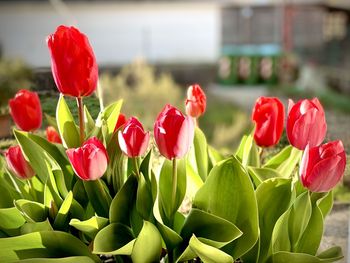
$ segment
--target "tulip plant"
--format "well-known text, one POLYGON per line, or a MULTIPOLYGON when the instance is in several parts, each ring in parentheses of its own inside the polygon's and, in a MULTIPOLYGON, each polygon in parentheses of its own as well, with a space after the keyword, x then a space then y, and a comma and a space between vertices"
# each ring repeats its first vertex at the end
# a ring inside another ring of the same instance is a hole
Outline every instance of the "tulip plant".
POLYGON ((162 262, 203 262, 207 263, 258 262, 332 262, 342 258, 341 248, 335 247, 318 251, 324 229, 324 219, 331 210, 333 202, 332 189, 342 178, 345 167, 345 153, 341 140, 323 144, 326 131, 325 113, 318 99, 290 102, 287 119, 287 134, 290 144, 276 154, 269 154, 268 147, 274 147, 280 139, 284 128, 285 110, 279 99, 262 97, 257 100, 251 117, 256 126, 251 134, 244 136, 236 152, 229 156, 224 156, 207 143, 205 136, 198 126, 197 120, 206 110, 206 97, 199 85, 193 85, 188 89, 185 114, 171 105, 166 105, 155 120, 153 134, 144 130, 142 123, 135 117, 127 118, 120 113, 122 102, 118 101, 102 109, 95 121, 83 103, 83 98, 93 93, 97 85, 97 66, 93 51, 86 36, 74 27, 60 26, 48 39, 54 79, 61 94, 57 106, 55 127, 47 128, 47 139, 34 133, 40 127, 42 115, 37 94, 21 90, 10 103, 10 110, 17 127, 14 132, 18 145, 5 150, 6 172, 0 175, 0 262, 133 262, 137 263, 162 262), (79 110, 79 123, 76 123, 66 103, 66 96, 76 97, 79 110))

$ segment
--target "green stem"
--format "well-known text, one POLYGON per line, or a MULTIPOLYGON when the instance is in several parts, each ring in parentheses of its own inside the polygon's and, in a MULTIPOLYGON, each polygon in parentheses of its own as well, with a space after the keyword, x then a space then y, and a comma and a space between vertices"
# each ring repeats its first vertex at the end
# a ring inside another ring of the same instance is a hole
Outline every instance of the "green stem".
POLYGON ((78 110, 79 114, 79 118, 80 136, 80 144, 82 145, 84 142, 85 138, 84 119, 84 109, 82 97, 77 97, 78 110))
POLYGON ((172 205, 174 209, 176 205, 176 197, 177 181, 177 161, 175 157, 173 160, 173 174, 172 191, 172 205))
POLYGON ((135 172, 139 180, 140 176, 138 164, 138 159, 137 158, 139 157, 135 157, 131 159, 133 159, 133 161, 135 172))

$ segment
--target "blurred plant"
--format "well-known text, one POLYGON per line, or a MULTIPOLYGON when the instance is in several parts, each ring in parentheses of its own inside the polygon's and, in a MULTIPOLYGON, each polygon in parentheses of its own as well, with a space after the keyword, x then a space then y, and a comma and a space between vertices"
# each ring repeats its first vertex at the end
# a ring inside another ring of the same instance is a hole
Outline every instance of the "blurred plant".
POLYGON ((102 74, 100 77, 100 84, 102 88, 104 104, 107 105, 118 99, 123 98, 124 102, 123 112, 128 116, 136 116, 141 119, 146 129, 150 130, 153 126, 154 117, 160 112, 163 106, 168 103, 174 105, 183 106, 182 95, 180 87, 175 83, 170 74, 165 73, 157 74, 155 69, 142 60, 137 60, 131 64, 124 67, 118 75, 112 76, 109 74, 102 74))
POLYGON ((12 60, 2 59, 0 62, 0 108, 7 105, 8 101, 18 90, 31 87, 31 82, 33 75, 32 70, 20 60, 12 60))

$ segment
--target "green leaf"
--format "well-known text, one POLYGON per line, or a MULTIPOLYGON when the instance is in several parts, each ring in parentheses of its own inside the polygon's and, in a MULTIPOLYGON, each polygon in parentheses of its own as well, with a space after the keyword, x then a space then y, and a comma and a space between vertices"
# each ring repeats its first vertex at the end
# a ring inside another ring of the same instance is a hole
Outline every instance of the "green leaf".
POLYGON ((79 239, 68 233, 56 231, 44 231, 42 232, 36 232, 23 235, 16 237, 0 238, 0 257, 4 262, 8 262, 25 259, 44 258, 58 258, 76 256, 88 256, 96 262, 100 261, 98 257, 91 254, 87 246, 80 241, 79 239))
POLYGON ((73 227, 87 235, 91 238, 94 238, 98 231, 105 227, 108 223, 108 219, 102 217, 94 216, 89 219, 84 221, 80 221, 79 219, 71 219, 69 225, 73 226, 73 227))
POLYGON ((293 193, 291 189, 292 181, 291 179, 277 178, 272 178, 261 183, 256 190, 256 196, 258 205, 259 217, 260 241, 260 249, 259 262, 264 262, 271 252, 270 249, 271 238, 274 227, 277 221, 281 216, 289 207, 293 198, 293 193))
POLYGON ((89 200, 91 203, 97 215, 104 217, 108 217, 109 213, 109 209, 112 199, 106 188, 103 184, 104 184, 101 178, 96 180, 84 181, 83 180, 83 184, 87 195, 89 200))
POLYGON ((71 262, 78 263, 92 263, 97 262, 92 259, 88 257, 82 256, 76 256, 78 257, 74 257, 56 258, 55 259, 49 258, 37 258, 21 260, 20 262, 23 263, 47 263, 45 262, 52 263, 73 263, 71 262))
POLYGON ((53 225, 55 229, 60 230, 67 230, 68 218, 68 214, 71 208, 73 200, 73 193, 71 192, 69 192, 58 211, 58 213, 54 221, 54 223, 53 225))
POLYGON ((255 196, 254 189, 248 174, 239 161, 235 157, 231 157, 217 164, 211 171, 205 183, 199 190, 196 195, 192 206, 208 212, 225 219, 233 223, 243 232, 242 236, 225 247, 224 250, 230 254, 236 259, 245 254, 249 249, 253 247, 257 240, 259 235, 257 202, 255 196))
POLYGON ((212 167, 216 165, 219 162, 223 160, 224 160, 224 156, 218 151, 212 147, 213 146, 208 145, 208 155, 210 163, 210 167, 208 167, 208 171, 210 171, 212 167))
POLYGON ((26 223, 22 226, 20 230, 22 235, 35 232, 49 231, 53 231, 53 229, 48 219, 46 219, 46 220, 42 222, 30 223, 26 223))
POLYGON ((247 168, 250 175, 255 186, 257 187, 264 181, 271 178, 280 177, 280 175, 276 170, 269 168, 264 168, 254 167, 248 166, 247 168))
POLYGON ((177 176, 176 195, 175 202, 173 202, 172 197, 173 173, 173 166, 172 162, 166 159, 164 162, 160 172, 159 181, 159 210, 162 217, 164 223, 169 226, 172 226, 172 222, 176 211, 177 211, 183 200, 186 192, 186 164, 185 159, 177 160, 177 176))
POLYGON ((254 139, 252 134, 251 134, 245 138, 242 139, 241 144, 238 149, 236 153, 237 158, 241 161, 243 166, 249 166, 260 167, 260 159, 258 147, 255 143, 254 139))
POLYGON ((75 123, 74 119, 66 102, 63 95, 61 93, 59 98, 56 110, 56 115, 58 130, 60 134, 62 141, 63 144, 65 148, 76 148, 80 146, 80 142, 79 131, 77 126, 75 123))
POLYGON ((138 182, 137 192, 136 203, 136 208, 138 212, 142 217, 145 220, 149 220, 152 214, 152 210, 154 203, 155 199, 154 201, 152 194, 152 186, 150 181, 147 182, 144 177, 142 173, 141 172, 138 182))
POLYGON ((15 201, 15 205, 17 209, 21 212, 25 219, 29 222, 40 222, 44 221, 47 217, 47 212, 46 208, 43 204, 23 199, 21 199, 15 201))
POLYGON ((233 258, 231 256, 220 250, 204 243, 197 239, 195 235, 194 234, 190 240, 189 245, 189 246, 192 251, 204 262, 202 263, 231 263, 233 262, 233 258))
POLYGON ((133 234, 130 228, 122 224, 118 223, 112 223, 107 226, 97 233, 96 238, 95 236, 94 242, 93 253, 97 254, 120 255, 131 255, 135 241, 133 234))
POLYGON ((271 239, 272 253, 276 253, 279 251, 291 251, 292 247, 292 245, 289 236, 289 223, 290 209, 288 209, 277 221, 275 225, 273 230, 271 239))
POLYGON ((301 253, 294 253, 283 251, 278 252, 272 255, 272 257, 269 261, 269 262, 278 263, 293 262, 310 263, 328 263, 337 261, 343 258, 342 252, 340 247, 333 247, 318 255, 317 257, 312 255, 301 253))
POLYGON ((263 167, 275 169, 280 173, 282 177, 289 178, 295 169, 299 162, 302 155, 302 151, 289 145, 285 148, 279 153, 275 156, 270 159, 263 167))
POLYGON ((193 199, 195 195, 200 188, 203 184, 203 181, 199 175, 194 171, 192 166, 187 162, 186 165, 186 173, 187 177, 186 188, 186 197, 190 199, 193 199))
POLYGON ((1 230, 12 229, 16 229, 20 227, 25 223, 25 219, 24 218, 20 212, 16 207, 11 207, 13 208, 4 208, 0 209, 0 228, 1 230))
POLYGON ((95 122, 90 113, 87 107, 86 106, 85 104, 84 106, 84 114, 85 118, 84 118, 86 133, 88 134, 92 131, 94 130, 95 126, 95 122))
POLYGON ((244 153, 244 148, 248 137, 247 135, 243 135, 243 136, 237 149, 235 155, 238 160, 242 162, 244 153))
POLYGON ((137 187, 137 183, 138 185, 137 179, 135 175, 131 174, 123 186, 117 194, 113 199, 110 206, 109 217, 111 223, 121 223, 128 226, 130 225, 130 219, 131 209, 136 199, 137 187))
POLYGON ((309 194, 308 192, 304 192, 304 193, 297 197, 292 207, 291 208, 291 212, 289 218, 289 234, 292 247, 292 251, 295 251, 294 247, 295 248, 308 225, 312 212, 312 206, 309 194))
POLYGON ((134 244, 131 256, 133 263, 153 262, 157 262, 160 260, 160 256, 162 248, 162 241, 161 236, 157 228, 151 223, 145 220, 141 231, 134 244))
POLYGON ((311 199, 313 200, 317 200, 317 205, 321 211, 324 219, 326 217, 332 209, 333 205, 333 191, 331 191, 327 193, 312 193, 311 195, 311 199))
POLYGON ((201 239, 205 239, 208 241, 206 243, 218 248, 220 248, 236 239, 242 235, 242 232, 232 223, 224 219, 214 215, 198 209, 193 208, 190 213, 187 217, 181 231, 181 235, 185 241, 189 241, 193 234, 197 237, 200 237, 201 239))
POLYGON ((201 177, 202 181, 205 181, 208 175, 208 153, 207 149, 208 147, 205 135, 204 134, 198 127, 196 127, 195 132, 193 143, 193 147, 191 147, 191 148, 188 155, 189 165, 191 165, 194 171, 195 172, 201 177))
POLYGON ((105 138, 108 145, 108 143, 114 131, 114 129, 118 119, 123 100, 117 100, 119 101, 113 103, 108 106, 101 112, 100 113, 96 121, 96 125, 100 127, 103 127, 105 121, 106 128, 107 126, 106 134, 108 138, 105 138))

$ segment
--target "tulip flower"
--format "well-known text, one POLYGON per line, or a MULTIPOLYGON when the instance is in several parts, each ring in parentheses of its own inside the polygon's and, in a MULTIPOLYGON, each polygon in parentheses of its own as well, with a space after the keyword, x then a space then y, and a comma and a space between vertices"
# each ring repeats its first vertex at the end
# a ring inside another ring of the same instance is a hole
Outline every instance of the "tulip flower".
POLYGON ((83 143, 81 147, 74 149, 68 149, 66 152, 70 162, 77 176, 86 181, 98 179, 103 176, 107 168, 108 161, 108 157, 107 152, 104 146, 96 137, 92 137, 83 143))
POLYGON ((48 141, 54 143, 60 143, 61 145, 62 141, 61 139, 60 136, 56 130, 53 126, 48 126, 46 129, 46 136, 48 141))
POLYGON ((302 184, 312 192, 326 192, 332 189, 341 179, 344 173, 345 168, 346 164, 346 156, 342 142, 338 140, 324 144, 320 146, 312 147, 307 146, 304 152, 301 163, 300 168, 300 175, 302 184))
POLYGON ((200 117, 205 111, 206 107, 206 95, 198 84, 194 84, 189 87, 187 91, 187 98, 185 103, 186 107, 186 111, 187 115, 192 116, 190 117, 196 118, 200 117))
POLYGON ((154 136, 159 150, 161 154, 170 160, 176 158, 182 158, 188 151, 193 142, 194 134, 194 123, 191 117, 183 115, 183 113, 174 107, 170 105, 166 105, 158 116, 156 121, 154 125, 154 136))
POLYGON ((98 67, 93 50, 86 35, 85 35, 73 26, 69 27, 61 25, 57 29, 55 33, 48 36, 47 41, 48 46, 51 56, 51 66, 54 79, 58 89, 62 94, 75 97, 82 97, 91 95, 95 90, 97 86, 98 76, 98 67))
POLYGON ((114 132, 118 130, 120 128, 125 124, 127 120, 126 121, 126 116, 124 114, 120 113, 118 117, 118 119, 116 125, 114 129, 114 132))
POLYGON ((252 112, 252 119, 255 123, 255 128, 254 137, 255 141, 259 146, 266 147, 272 146, 277 144, 281 137, 283 131, 284 123, 284 106, 278 98, 270 97, 261 97, 257 99, 257 100, 252 112))
POLYGON ((150 136, 149 132, 145 132, 143 127, 141 123, 135 118, 131 117, 126 123, 123 129, 123 131, 119 131, 118 135, 118 139, 120 147, 124 154, 131 158, 137 157, 143 155, 147 149, 149 142, 150 136))
POLYGON ((308 143, 310 148, 321 144, 325 137, 327 129, 327 126, 325 118, 325 114, 322 106, 317 98, 310 100, 307 99, 301 100, 294 104, 293 100, 289 100, 288 114, 287 121, 287 136, 290 143, 295 147, 303 151, 308 143))
POLYGON ((7 164, 9 168, 18 178, 23 179, 29 179, 35 175, 35 173, 32 168, 31 166, 26 160, 24 156, 20 147, 21 146, 10 146, 5 153, 4 153, 7 164))
POLYGON ((37 93, 22 89, 17 92, 14 98, 10 99, 9 102, 10 113, 17 127, 25 131, 33 131, 40 128, 42 123, 42 112, 41 107, 40 100, 37 93))

